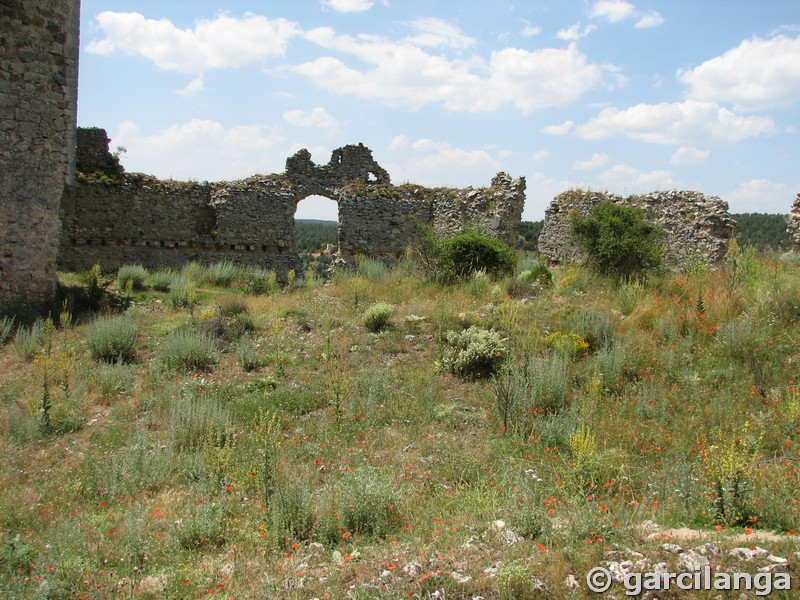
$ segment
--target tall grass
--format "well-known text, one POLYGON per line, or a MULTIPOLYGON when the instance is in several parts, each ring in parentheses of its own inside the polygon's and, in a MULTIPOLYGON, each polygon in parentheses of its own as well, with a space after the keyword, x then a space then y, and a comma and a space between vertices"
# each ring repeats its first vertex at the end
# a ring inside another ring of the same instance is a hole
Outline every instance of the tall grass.
POLYGON ((139 330, 137 323, 131 318, 126 316, 99 317, 87 328, 87 343, 92 357, 97 361, 109 363, 122 363, 131 362, 135 359, 136 353, 135 349, 139 330))
POLYGON ((180 329, 167 335, 160 348, 160 358, 165 368, 170 371, 177 372, 193 371, 197 372, 210 371, 219 361, 220 356, 209 336, 190 329, 180 329))
POLYGON ((26 360, 32 360, 38 351, 45 334, 46 324, 44 320, 40 319, 29 326, 20 325, 16 331, 14 343, 15 350, 20 357, 26 360))
POLYGON ((147 269, 140 265, 124 265, 118 270, 117 279, 117 283, 120 289, 124 290, 128 289, 137 290, 142 290, 149 276, 147 269))
POLYGON ((15 321, 13 317, 8 316, 0 317, 0 347, 6 344, 10 339, 14 331, 15 321))

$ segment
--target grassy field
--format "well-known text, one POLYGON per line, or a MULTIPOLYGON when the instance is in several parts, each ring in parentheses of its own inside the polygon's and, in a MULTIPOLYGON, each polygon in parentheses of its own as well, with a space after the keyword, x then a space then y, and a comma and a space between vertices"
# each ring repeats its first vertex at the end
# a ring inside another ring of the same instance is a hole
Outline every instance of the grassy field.
MULTIPOLYGON (((449 287, 427 281, 410 261, 389 270, 369 260, 327 282, 297 279, 280 290, 269 273, 190 265, 181 273, 139 273, 109 286, 131 304, 121 314, 85 318, 65 312, 54 320, 16 329, 0 320, 0 486, 0 596, 10 598, 462 598, 589 597, 585 573, 626 548, 674 568, 680 556, 664 551, 663 544, 714 542, 722 549, 711 565, 756 573, 768 560, 741 562, 727 554, 732 547, 761 547, 786 559, 797 588, 800 517, 800 386, 800 261, 736 252, 723 273, 692 265, 683 272, 620 285, 573 266, 553 268, 553 284, 528 284, 479 276, 449 287), (499 332, 482 367, 461 369, 455 339, 469 328, 499 332)), ((517 271, 531 269, 534 259, 522 257, 517 271)), ((62 281, 75 284, 77 276, 62 273, 62 281)))

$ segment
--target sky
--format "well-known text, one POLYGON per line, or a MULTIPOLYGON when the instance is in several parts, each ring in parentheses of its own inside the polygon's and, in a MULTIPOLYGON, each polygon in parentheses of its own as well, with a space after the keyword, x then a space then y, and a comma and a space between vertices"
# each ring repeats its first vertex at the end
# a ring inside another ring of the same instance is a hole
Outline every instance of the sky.
MULTIPOLYGON (((78 126, 105 127, 127 170, 182 180, 219 181, 284 171, 286 158, 306 147, 317 164, 327 163, 334 148, 364 142, 397 184, 409 182, 432 187, 484 187, 499 170, 527 178, 524 220, 540 220, 548 203, 559 193, 578 187, 624 195, 670 189, 696 190, 727 200, 731 212, 788 213, 800 186, 800 0, 296 0, 226 1, 82 0, 78 126)), ((297 217, 336 220, 335 202, 311 197, 299 203, 297 217)))

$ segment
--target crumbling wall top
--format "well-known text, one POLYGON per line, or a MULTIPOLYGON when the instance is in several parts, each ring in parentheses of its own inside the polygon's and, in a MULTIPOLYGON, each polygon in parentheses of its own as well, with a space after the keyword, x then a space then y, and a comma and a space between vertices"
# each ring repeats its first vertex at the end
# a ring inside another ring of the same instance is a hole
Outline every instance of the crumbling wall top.
POLYGON ((333 151, 330 161, 325 165, 316 165, 311 159, 311 155, 308 150, 302 149, 286 160, 286 176, 301 189, 304 196, 316 194, 337 198, 339 188, 350 182, 360 182, 384 185, 391 183, 389 173, 374 160, 371 150, 362 144, 344 146, 333 151))

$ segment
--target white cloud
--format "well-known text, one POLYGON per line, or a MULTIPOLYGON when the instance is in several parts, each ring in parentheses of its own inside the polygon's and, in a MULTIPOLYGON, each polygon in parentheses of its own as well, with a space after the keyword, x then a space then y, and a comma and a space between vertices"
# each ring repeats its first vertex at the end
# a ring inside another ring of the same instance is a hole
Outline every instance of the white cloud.
POLYGON ((778 128, 772 118, 759 116, 741 116, 712 102, 700 102, 693 99, 680 103, 638 104, 625 110, 607 108, 588 122, 575 128, 575 134, 585 139, 600 140, 619 135, 646 142, 658 144, 691 145, 706 143, 727 144, 735 143, 751 137, 778 133, 778 128))
POLYGON ((188 85, 181 89, 175 91, 176 94, 188 97, 196 95, 205 89, 204 78, 201 74, 192 80, 188 85))
POLYGON ((706 161, 711 154, 709 150, 702 150, 694 147, 682 146, 675 151, 672 156, 670 162, 672 165, 679 166, 693 166, 701 164, 706 161))
POLYGON ((339 124, 338 120, 321 107, 316 107, 309 111, 305 111, 298 109, 288 111, 283 114, 283 119, 288 123, 295 126, 305 128, 316 128, 334 130, 338 128, 339 124))
POLYGON ((347 13, 368 11, 373 6, 374 2, 371 0, 322 0, 323 6, 338 12, 347 13))
POLYGON ((570 133, 573 129, 575 125, 574 121, 569 120, 560 124, 547 126, 541 129, 542 132, 551 135, 566 135, 570 133))
POLYGON ((528 38, 529 37, 533 37, 540 34, 542 31, 542 26, 532 26, 527 23, 520 33, 524 37, 528 38))
POLYGON ((483 149, 475 149, 471 150, 458 148, 447 142, 438 142, 425 137, 412 142, 409 147, 414 152, 406 163, 390 167, 395 181, 412 181, 421 185, 438 186, 442 185, 464 187, 468 185, 483 186, 488 185, 491 179, 501 167, 501 163, 483 149))
POLYGON ((789 214, 797 191, 800 186, 800 181, 792 185, 774 182, 766 178, 762 178, 740 183, 738 187, 725 195, 724 199, 728 201, 730 213, 753 212, 777 214, 789 214))
MULTIPOLYGON (((339 95, 348 94, 394 106, 403 106, 415 109, 431 104, 442 104, 447 110, 477 112, 493 111, 510 104, 526 113, 547 107, 564 106, 577 100, 588 90, 602 82, 606 74, 614 71, 612 66, 592 64, 572 43, 566 48, 547 48, 531 51, 514 48, 506 48, 493 52, 488 61, 474 55, 465 59, 429 53, 407 39, 394 41, 371 35, 350 36, 337 34, 331 28, 318 28, 306 33, 307 39, 325 48, 354 56, 372 67, 366 69, 349 66, 340 57, 326 56, 294 67, 295 71, 307 77, 322 88, 339 95)), ((466 38, 451 33, 441 39, 450 45, 466 43, 466 38)))
POLYGON ((595 152, 591 158, 583 161, 575 161, 572 166, 573 170, 586 171, 590 171, 600 169, 608 163, 609 159, 608 155, 595 152))
POLYGON ((534 162, 540 162, 544 160, 550 156, 550 152, 545 150, 539 150, 532 155, 532 158, 534 162))
POLYGON ((635 25, 636 28, 641 29, 656 27, 662 25, 665 21, 662 15, 656 11, 652 10, 639 16, 639 19, 635 25))
POLYGON ((780 35, 770 39, 753 38, 742 42, 739 46, 705 62, 692 70, 679 71, 678 78, 689 87, 687 94, 690 98, 721 103, 732 103, 737 110, 763 110, 790 106, 800 101, 800 36, 794 37, 780 35))
POLYGON ((636 12, 635 6, 624 0, 598 0, 593 6, 589 15, 594 18, 603 18, 613 23, 615 23, 634 16, 636 12))
POLYGON ((575 42, 587 36, 596 29, 596 25, 588 25, 582 28, 581 23, 577 23, 569 27, 565 28, 558 31, 555 37, 564 41, 575 42))
POLYGON ((128 171, 143 172, 163 178, 205 180, 226 180, 242 178, 257 173, 282 172, 286 156, 275 151, 275 146, 285 143, 285 137, 280 129, 272 129, 257 125, 246 125, 226 128, 217 121, 194 119, 185 123, 175 124, 160 132, 145 135, 136 123, 128 121, 122 123, 113 137, 113 145, 123 145, 127 150, 123 163, 128 171))
POLYGON ((408 146, 409 141, 406 135, 396 135, 392 140, 389 145, 388 149, 391 151, 395 151, 408 146))
POLYGON ((451 48, 467 48, 475 43, 475 39, 465 34, 456 26, 442 19, 434 18, 421 18, 412 22, 411 25, 417 32, 417 34, 406 39, 406 42, 418 46, 443 46, 451 48))
POLYGON ((629 19, 636 18, 637 20, 635 27, 640 29, 656 27, 662 25, 665 21, 662 15, 653 9, 643 13, 637 10, 635 6, 625 0, 598 0, 592 7, 590 14, 591 18, 604 19, 611 23, 618 23, 624 20, 629 19))
POLYGON ((624 194, 644 193, 659 189, 672 189, 681 187, 680 182, 674 178, 670 171, 664 170, 642 171, 627 164, 618 164, 600 174, 597 179, 598 184, 590 187, 602 188, 604 187, 615 193, 624 194))
POLYGON ((285 53, 288 41, 300 33, 295 23, 282 19, 271 20, 248 12, 241 19, 220 13, 214 19, 197 21, 192 29, 180 29, 166 19, 154 20, 134 12, 129 13, 105 11, 98 14, 96 18, 97 27, 103 32, 104 38, 89 42, 87 52, 108 55, 116 52, 148 58, 161 70, 197 75, 211 69, 222 68, 235 68, 260 63, 272 57, 281 56, 285 53))

